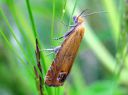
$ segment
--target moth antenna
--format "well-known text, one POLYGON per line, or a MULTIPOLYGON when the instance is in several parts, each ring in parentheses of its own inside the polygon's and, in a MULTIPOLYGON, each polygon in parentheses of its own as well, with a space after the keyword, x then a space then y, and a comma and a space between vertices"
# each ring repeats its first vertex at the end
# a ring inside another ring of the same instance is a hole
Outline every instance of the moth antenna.
POLYGON ((79 14, 77 18, 79 18, 83 13, 88 11, 88 9, 83 10, 80 14, 79 14))
POLYGON ((95 12, 87 14, 82 17, 84 17, 95 14, 104 13, 109 13, 106 11, 98 11, 100 12, 95 12))

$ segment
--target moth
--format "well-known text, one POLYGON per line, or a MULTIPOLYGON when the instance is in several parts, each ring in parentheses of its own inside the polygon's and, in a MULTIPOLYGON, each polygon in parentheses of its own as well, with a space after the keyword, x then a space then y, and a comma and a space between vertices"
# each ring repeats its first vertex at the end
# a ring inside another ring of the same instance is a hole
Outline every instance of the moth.
POLYGON ((58 86, 62 86, 68 75, 70 71, 72 66, 77 53, 79 47, 82 39, 84 35, 84 26, 82 25, 84 21, 84 20, 81 16, 81 15, 83 12, 78 16, 73 17, 75 25, 71 26, 72 27, 69 32, 68 32, 63 36, 57 39, 65 38, 64 39, 64 40, 62 44, 58 47, 52 50, 56 53, 56 57, 52 63, 52 64, 49 69, 46 75, 45 80, 45 84, 49 86, 53 86, 57 87, 58 86))
POLYGON ((94 14, 98 13, 102 13, 100 12, 95 12, 88 14, 84 15, 86 16, 80 16, 87 10, 83 11, 80 15, 76 16, 73 17, 74 25, 71 25, 71 29, 66 34, 61 37, 57 38, 58 39, 64 38, 64 39, 63 43, 59 46, 53 49, 48 49, 51 50, 56 53, 56 56, 49 69, 46 75, 45 80, 45 84, 49 86, 53 86, 56 87, 61 86, 65 83, 64 82, 69 74, 71 69, 76 56, 81 42, 84 35, 85 30, 83 25, 84 21, 84 18, 83 17, 94 14))

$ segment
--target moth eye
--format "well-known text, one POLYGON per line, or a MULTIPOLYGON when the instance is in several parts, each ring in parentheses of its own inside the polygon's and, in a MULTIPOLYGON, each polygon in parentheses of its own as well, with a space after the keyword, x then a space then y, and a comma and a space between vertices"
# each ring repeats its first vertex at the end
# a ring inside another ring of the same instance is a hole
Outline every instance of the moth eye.
POLYGON ((67 73, 65 72, 60 72, 57 79, 59 82, 64 82, 67 76, 67 73))
POLYGON ((77 17, 75 16, 73 17, 74 23, 75 23, 79 22, 77 21, 77 17))

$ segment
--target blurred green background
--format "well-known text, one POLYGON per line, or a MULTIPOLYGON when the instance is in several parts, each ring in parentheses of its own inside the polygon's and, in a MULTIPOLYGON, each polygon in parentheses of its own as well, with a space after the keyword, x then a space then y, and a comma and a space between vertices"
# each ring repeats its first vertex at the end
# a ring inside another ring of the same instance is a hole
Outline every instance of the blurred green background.
MULTIPOLYGON (((40 44, 41 50, 48 48, 52 48, 57 46, 61 44, 63 40, 53 40, 53 39, 61 36, 68 31, 69 27, 65 26, 73 23, 72 17, 75 15, 79 15, 83 10, 88 9, 88 13, 100 11, 105 11, 108 13, 101 13, 92 15, 85 18, 85 34, 83 39, 73 66, 71 71, 67 79, 62 87, 48 87, 42 83, 43 89, 42 88, 43 95, 128 95, 128 0, 0 0, 0 95, 41 95, 37 85, 39 80, 35 78, 34 65, 37 69, 37 66, 35 52, 35 40, 37 37, 40 44)), ((44 81, 45 75, 55 56, 54 54, 48 56, 49 52, 41 52, 41 64, 43 72, 41 75, 43 81, 44 81)))

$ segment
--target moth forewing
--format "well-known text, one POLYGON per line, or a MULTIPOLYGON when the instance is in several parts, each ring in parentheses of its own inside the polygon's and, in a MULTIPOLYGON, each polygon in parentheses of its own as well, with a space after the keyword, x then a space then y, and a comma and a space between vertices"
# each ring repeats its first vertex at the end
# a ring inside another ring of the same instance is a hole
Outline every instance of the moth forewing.
POLYGON ((82 26, 83 18, 79 17, 78 20, 79 23, 80 21, 80 24, 77 24, 79 25, 75 27, 72 33, 73 34, 71 34, 66 38, 62 44, 60 49, 57 54, 56 57, 53 62, 46 75, 45 81, 45 85, 46 84, 49 86, 60 86, 64 84, 64 82, 68 75, 70 71, 72 66, 77 53, 79 47, 84 34, 84 27, 82 26))

